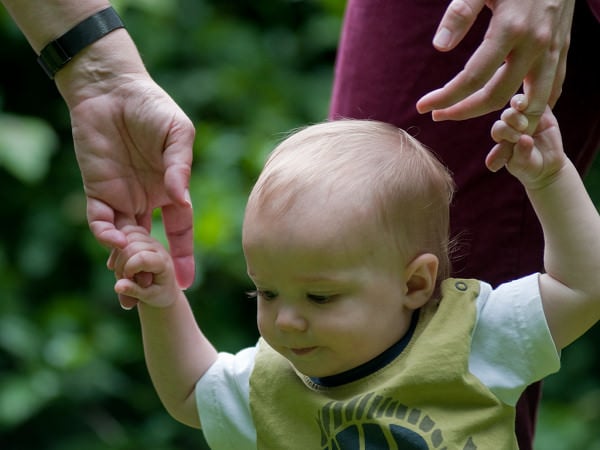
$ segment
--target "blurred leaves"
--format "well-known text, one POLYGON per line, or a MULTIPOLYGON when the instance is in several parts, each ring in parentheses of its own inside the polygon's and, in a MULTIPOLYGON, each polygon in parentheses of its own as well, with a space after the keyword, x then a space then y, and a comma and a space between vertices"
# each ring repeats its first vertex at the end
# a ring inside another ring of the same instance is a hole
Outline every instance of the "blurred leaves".
MULTIPOLYGON (((85 200, 73 151, 68 112, 53 83, 39 70, 33 52, 4 11, 0 8, 0 35, 3 64, 13 70, 0 72, 0 182, 3 187, 0 230, 0 447, 4 450, 38 448, 63 450, 204 448, 202 434, 173 421, 160 405, 144 366, 138 322, 135 311, 121 311, 113 291, 114 277, 104 266, 108 253, 93 240, 85 222, 85 200)), ((344 2, 340 0, 278 1, 266 3, 246 1, 225 2, 190 0, 119 0, 114 2, 153 77, 183 108, 198 128, 190 190, 194 201, 197 282, 187 292, 204 330, 220 350, 233 351, 256 342, 255 305, 244 298, 249 287, 240 246, 240 230, 246 197, 267 153, 288 129, 326 118, 335 52, 344 2)), ((160 215, 156 213, 153 234, 164 241, 160 215)))
POLYGON ((58 142, 57 135, 49 125, 41 119, 0 113, 0 164, 22 182, 34 183, 40 180, 46 175, 50 161, 51 154, 56 149, 58 142))

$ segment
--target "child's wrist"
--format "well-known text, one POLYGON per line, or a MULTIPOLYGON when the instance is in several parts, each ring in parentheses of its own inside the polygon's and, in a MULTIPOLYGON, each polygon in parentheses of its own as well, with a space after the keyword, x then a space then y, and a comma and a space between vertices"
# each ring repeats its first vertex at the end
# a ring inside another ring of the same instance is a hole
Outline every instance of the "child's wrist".
POLYGON ((183 294, 179 292, 174 293, 169 295, 160 296, 159 298, 154 298, 150 300, 145 300, 139 299, 138 303, 138 307, 146 310, 165 311, 171 308, 175 307, 176 303, 178 303, 183 295, 183 294))
POLYGON ((521 181, 527 191, 532 192, 541 191, 546 189, 550 189, 561 179, 566 176, 569 176, 568 171, 573 171, 578 176, 577 171, 571 161, 566 156, 561 164, 559 164, 556 169, 537 178, 529 181, 521 181))

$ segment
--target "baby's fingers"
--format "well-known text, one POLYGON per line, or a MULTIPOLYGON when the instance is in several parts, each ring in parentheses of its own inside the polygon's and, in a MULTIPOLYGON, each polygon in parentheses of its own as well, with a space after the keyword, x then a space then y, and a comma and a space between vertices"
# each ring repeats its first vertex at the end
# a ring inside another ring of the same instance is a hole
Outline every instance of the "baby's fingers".
POLYGON ((124 278, 117 281, 114 288, 115 292, 119 295, 119 300, 123 309, 130 309, 138 303, 138 301, 151 306, 164 308, 172 304, 176 295, 172 293, 168 294, 163 288, 153 284, 146 287, 134 280, 124 278))
POLYGON ((516 130, 521 132, 525 132, 529 126, 529 122, 526 115, 518 110, 514 108, 509 108, 502 112, 501 121, 505 122, 508 126, 516 130))
POLYGON ((121 306, 125 309, 130 309, 137 304, 138 300, 142 297, 143 293, 143 288, 138 285, 135 281, 129 279, 123 278, 116 281, 114 288, 115 292, 119 295, 119 299, 121 306))
POLYGON ((520 112, 525 113, 525 112, 529 105, 525 94, 520 93, 513 96, 510 102, 510 106, 514 109, 520 112))
POLYGON ((148 287, 148 275, 156 274, 165 270, 165 263, 163 258, 158 253, 151 251, 143 251, 132 256, 124 263, 121 277, 134 280, 137 283, 143 287, 148 287))
POLYGON ((541 165, 543 162, 540 158, 539 152, 534 152, 534 142, 532 137, 527 135, 523 135, 514 146, 513 156, 510 162, 514 169, 525 170, 533 166, 541 165))
POLYGON ((507 164, 507 168, 511 174, 518 178, 526 187, 531 187, 539 177, 544 167, 544 159, 542 154, 535 150, 533 138, 524 134, 514 146, 513 156, 507 164))
POLYGON ((528 121, 525 115, 512 108, 510 108, 502 112, 501 119, 496 121, 492 126, 491 135, 494 141, 498 143, 505 141, 516 143, 527 128, 528 124, 528 121))
POLYGON ((119 302, 121 306, 124 310, 132 310, 138 304, 138 300, 136 298, 124 295, 119 294, 119 302))
POLYGON ((125 295, 130 296, 137 298, 134 294, 137 292, 138 285, 132 280, 123 278, 116 281, 114 288, 115 292, 121 295, 125 295))
POLYGON ((498 144, 506 142, 513 143, 513 144, 517 142, 522 133, 510 126, 502 120, 497 120, 493 125, 491 131, 491 135, 493 140, 498 144))
POLYGON ((503 168, 512 156, 512 148, 514 144, 506 141, 503 141, 496 144, 488 154, 485 160, 485 163, 489 170, 493 172, 496 172, 503 168))

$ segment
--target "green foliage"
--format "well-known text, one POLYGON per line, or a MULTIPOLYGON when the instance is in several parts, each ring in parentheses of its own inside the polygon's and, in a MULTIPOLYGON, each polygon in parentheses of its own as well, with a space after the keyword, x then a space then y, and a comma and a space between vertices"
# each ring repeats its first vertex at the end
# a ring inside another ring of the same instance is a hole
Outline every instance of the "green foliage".
MULTIPOLYGON (((3 64, 13 70, 0 73, 0 182, 3 186, 0 257, 0 447, 4 450, 39 448, 60 450, 204 448, 202 434, 173 421, 159 403, 144 367, 137 314, 120 310, 113 290, 114 278, 104 266, 108 253, 93 240, 85 222, 85 201, 72 146, 68 113, 54 86, 39 69, 33 53, 4 10, 0 9, 0 35, 3 64)), ((259 2, 123 0, 114 2, 138 46, 151 74, 178 102, 198 127, 191 192, 195 205, 195 237, 198 271, 197 282, 187 293, 203 327, 219 349, 233 351, 256 341, 254 304, 244 299, 248 287, 240 245, 240 226, 247 193, 268 151, 286 130, 326 118, 334 58, 343 6, 342 1, 274 1, 267 7, 259 2)), ((160 220, 157 215, 154 233, 162 236, 160 220)))
POLYGON ((22 182, 36 182, 40 180, 46 175, 51 155, 57 145, 57 138, 53 130, 45 121, 31 117, 17 116, 9 114, 0 114, 0 163, 10 172, 22 182), (19 149, 18 153, 13 149, 19 149))
MULTIPOLYGON (((178 424, 164 412, 155 395, 144 366, 136 313, 121 311, 112 289, 114 279, 104 266, 108 253, 92 239, 85 221, 85 201, 72 148, 68 112, 56 90, 37 65, 33 53, 4 10, 0 8, 0 33, 3 70, 0 75, 0 183, 3 187, 0 230, 0 447, 4 450, 43 448, 50 450, 119 450, 204 448, 201 433, 178 424)), ((246 196, 266 154, 287 130, 326 118, 336 48, 344 4, 343 0, 282 0, 269 2, 200 0, 114 0, 153 77, 170 93, 197 125, 197 132, 191 188, 195 211, 195 239, 198 268, 196 284, 187 292, 202 327, 220 350, 234 351, 256 340, 254 304, 244 300, 248 287, 240 245, 240 227, 246 196)), ((598 423, 599 361, 591 336, 565 351, 565 370, 548 381, 545 407, 541 419, 538 448, 559 450, 555 443, 565 443, 564 448, 600 449, 593 425, 598 423)), ((162 233, 157 215, 155 233, 162 233)))

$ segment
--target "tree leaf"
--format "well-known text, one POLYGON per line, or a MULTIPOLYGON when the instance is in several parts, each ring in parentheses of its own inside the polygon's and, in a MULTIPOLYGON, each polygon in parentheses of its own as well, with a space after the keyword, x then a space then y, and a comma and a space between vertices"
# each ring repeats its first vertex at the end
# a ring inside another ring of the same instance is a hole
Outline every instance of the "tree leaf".
POLYGON ((40 181, 46 174, 48 170, 51 156, 58 144, 58 139, 56 134, 46 122, 37 118, 0 113, 0 163, 14 176, 25 183, 35 183, 40 181))

